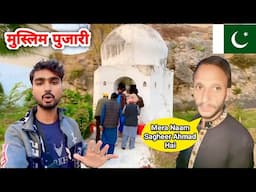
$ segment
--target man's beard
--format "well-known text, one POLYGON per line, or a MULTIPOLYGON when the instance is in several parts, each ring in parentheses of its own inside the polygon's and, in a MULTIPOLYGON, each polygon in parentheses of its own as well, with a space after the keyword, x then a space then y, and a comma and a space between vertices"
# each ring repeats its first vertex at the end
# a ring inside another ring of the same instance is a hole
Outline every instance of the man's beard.
POLYGON ((45 105, 41 103, 38 103, 39 106, 43 109, 48 110, 52 110, 53 109, 58 105, 59 101, 55 101, 53 104, 45 105))
MULTIPOLYGON (((213 107, 216 109, 213 114, 212 114, 209 116, 205 116, 200 114, 203 119, 208 120, 210 119, 213 120, 217 118, 221 115, 225 108, 225 104, 223 104, 219 106, 213 106, 212 104, 212 108, 213 107), (215 116, 218 115, 217 117, 215 116)), ((197 108, 199 108, 200 104, 199 105, 198 103, 197 108)))
POLYGON ((43 95, 42 98, 42 100, 45 96, 49 95, 54 99, 54 103, 52 104, 44 104, 40 102, 38 102, 38 105, 43 109, 47 110, 51 110, 55 108, 58 104, 60 101, 60 99, 55 99, 55 96, 54 95, 50 93, 47 93, 43 95))

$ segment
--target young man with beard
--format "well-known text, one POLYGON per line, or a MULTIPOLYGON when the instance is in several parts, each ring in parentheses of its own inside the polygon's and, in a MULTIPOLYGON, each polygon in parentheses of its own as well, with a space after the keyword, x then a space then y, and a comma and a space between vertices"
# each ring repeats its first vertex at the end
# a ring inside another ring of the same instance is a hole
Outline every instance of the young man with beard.
POLYGON ((227 100, 231 90, 231 71, 229 63, 221 57, 217 56, 211 56, 202 60, 197 65, 193 77, 193 85, 195 102, 201 121, 198 126, 199 133, 197 142, 191 147, 180 152, 175 163, 177 168, 253 168, 254 164, 253 159, 253 155, 254 141, 246 128, 245 128, 226 111, 225 102, 227 100))
POLYGON ((24 118, 9 126, 5 134, 5 140, 3 146, 1 161, 1 168, 76 168, 81 167, 81 163, 89 167, 99 167, 102 165, 109 159, 117 157, 116 155, 110 154, 106 154, 109 146, 106 145, 101 151, 100 148, 102 143, 100 140, 96 145, 94 140, 92 140, 86 145, 82 137, 77 123, 72 119, 64 115, 63 109, 56 107, 60 101, 63 91, 62 83, 64 74, 63 66, 59 64, 56 60, 51 60, 47 61, 41 61, 36 64, 30 73, 30 79, 32 86, 32 94, 38 104, 27 113, 24 118))

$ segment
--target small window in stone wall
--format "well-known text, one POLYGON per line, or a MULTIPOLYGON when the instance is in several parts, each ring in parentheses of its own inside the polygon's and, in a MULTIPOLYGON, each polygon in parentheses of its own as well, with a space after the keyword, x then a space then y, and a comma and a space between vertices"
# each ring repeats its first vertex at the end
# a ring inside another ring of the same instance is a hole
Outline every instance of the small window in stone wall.
POLYGON ((106 86, 107 84, 107 82, 105 81, 103 81, 103 86, 106 86))
POLYGON ((143 82, 143 87, 146 87, 147 85, 146 81, 143 82))
POLYGON ((157 83, 155 81, 154 85, 156 89, 157 86, 157 83))

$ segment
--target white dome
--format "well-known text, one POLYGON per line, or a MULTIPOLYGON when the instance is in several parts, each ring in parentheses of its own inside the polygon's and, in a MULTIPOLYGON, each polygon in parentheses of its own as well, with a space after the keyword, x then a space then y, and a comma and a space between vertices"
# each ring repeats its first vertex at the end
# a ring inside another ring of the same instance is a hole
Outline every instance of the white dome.
POLYGON ((168 49, 164 41, 159 33, 148 25, 140 24, 125 24, 118 27, 111 32, 105 39, 102 44, 101 49, 101 53, 102 65, 124 65, 128 66, 135 65, 143 65, 166 66, 167 61, 168 49))

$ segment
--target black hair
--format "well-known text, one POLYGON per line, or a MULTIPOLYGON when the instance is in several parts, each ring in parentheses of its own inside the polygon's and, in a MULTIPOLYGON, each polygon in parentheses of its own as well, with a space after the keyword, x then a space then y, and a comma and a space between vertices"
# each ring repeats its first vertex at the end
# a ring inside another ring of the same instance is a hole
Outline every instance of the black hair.
POLYGON ((231 88, 231 82, 232 84, 231 75, 231 70, 229 62, 225 59, 219 56, 212 56, 205 58, 200 61, 199 62, 196 66, 195 71, 194 69, 193 80, 194 80, 195 75, 197 71, 200 66, 206 64, 210 65, 214 65, 220 68, 225 74, 227 78, 227 87, 230 88, 231 88))
POLYGON ((126 89, 125 84, 121 82, 118 84, 118 88, 116 89, 123 91, 126 89))
POLYGON ((129 92, 130 94, 135 93, 137 96, 138 92, 138 88, 137 90, 136 85, 133 84, 131 85, 130 86, 129 92))
POLYGON ((47 69, 49 70, 58 76, 62 80, 64 76, 64 70, 63 65, 62 65, 56 60, 52 60, 54 59, 45 61, 44 60, 40 61, 34 65, 34 66, 31 72, 30 73, 30 80, 31 84, 33 84, 34 74, 37 71, 44 70, 42 69, 47 69))
POLYGON ((118 96, 118 94, 114 92, 111 94, 111 99, 116 99, 118 96))

